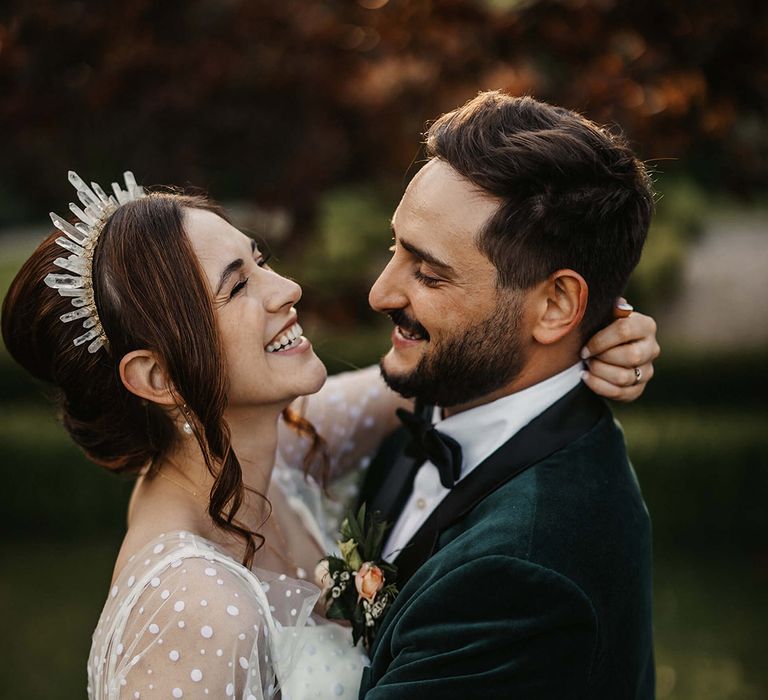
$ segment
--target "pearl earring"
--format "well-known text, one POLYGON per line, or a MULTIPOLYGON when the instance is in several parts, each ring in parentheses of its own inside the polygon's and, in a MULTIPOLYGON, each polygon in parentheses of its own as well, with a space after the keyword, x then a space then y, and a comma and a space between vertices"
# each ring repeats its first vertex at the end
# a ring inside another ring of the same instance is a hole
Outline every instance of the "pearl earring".
POLYGON ((185 417, 185 421, 182 427, 183 432, 187 435, 193 435, 193 429, 189 421, 187 413, 187 407, 185 403, 181 410, 185 417))

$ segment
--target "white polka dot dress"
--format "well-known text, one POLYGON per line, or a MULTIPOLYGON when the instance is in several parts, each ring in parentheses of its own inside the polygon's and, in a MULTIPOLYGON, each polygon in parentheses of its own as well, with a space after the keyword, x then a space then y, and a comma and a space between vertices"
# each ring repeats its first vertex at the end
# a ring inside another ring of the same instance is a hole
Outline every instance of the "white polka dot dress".
MULTIPOLYGON (((367 661, 360 649, 351 646, 351 632, 332 623, 317 624, 310 614, 319 594, 313 585, 260 570, 250 571, 206 540, 182 531, 159 536, 131 559, 110 591, 94 636, 88 663, 88 696, 91 700, 191 698, 235 698, 239 700, 262 700, 279 696, 284 700, 356 700, 363 668, 367 661)), ((396 428, 395 408, 408 404, 385 386, 377 366, 332 376, 317 394, 297 400, 292 408, 310 421, 325 440, 331 458, 330 499, 325 498, 317 480, 303 476, 304 460, 309 442, 280 420, 278 450, 273 476, 305 528, 330 552, 336 549, 339 522, 357 496, 357 484, 383 437, 396 428)))
POLYGON ((262 570, 249 570, 204 539, 187 532, 173 532, 157 537, 129 561, 110 591, 94 636, 88 663, 88 697, 92 700, 149 700, 173 698, 235 698, 239 700, 267 700, 280 695, 283 700, 356 698, 366 658, 359 648, 352 647, 350 630, 309 616, 320 593, 313 584, 262 570))

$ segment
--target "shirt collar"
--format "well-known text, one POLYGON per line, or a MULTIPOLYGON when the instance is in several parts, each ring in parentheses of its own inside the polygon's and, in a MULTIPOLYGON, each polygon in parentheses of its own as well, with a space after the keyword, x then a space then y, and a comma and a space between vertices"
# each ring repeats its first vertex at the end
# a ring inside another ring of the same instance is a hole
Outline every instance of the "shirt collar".
POLYGON ((441 410, 436 407, 434 415, 435 427, 441 432, 457 440, 463 449, 461 479, 532 420, 578 385, 581 380, 582 363, 578 362, 565 370, 545 380, 525 389, 441 420, 441 410))

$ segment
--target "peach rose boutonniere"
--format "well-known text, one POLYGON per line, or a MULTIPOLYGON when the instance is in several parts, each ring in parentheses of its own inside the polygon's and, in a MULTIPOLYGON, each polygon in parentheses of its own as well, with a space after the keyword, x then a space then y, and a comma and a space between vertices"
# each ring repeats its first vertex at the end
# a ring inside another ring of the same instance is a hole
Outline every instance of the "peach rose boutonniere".
POLYGON ((396 579, 397 569, 380 558, 383 541, 388 525, 379 520, 376 512, 367 518, 364 504, 357 515, 350 514, 343 522, 340 529, 342 539, 338 543, 341 556, 330 556, 320 562, 315 571, 317 582, 329 603, 326 614, 329 619, 342 619, 351 622, 354 645, 362 638, 365 648, 369 651, 385 612, 397 595, 396 579))
POLYGON ((355 575, 355 585, 360 599, 364 599, 371 603, 373 603, 378 593, 384 586, 384 574, 381 568, 370 562, 364 562, 355 575))

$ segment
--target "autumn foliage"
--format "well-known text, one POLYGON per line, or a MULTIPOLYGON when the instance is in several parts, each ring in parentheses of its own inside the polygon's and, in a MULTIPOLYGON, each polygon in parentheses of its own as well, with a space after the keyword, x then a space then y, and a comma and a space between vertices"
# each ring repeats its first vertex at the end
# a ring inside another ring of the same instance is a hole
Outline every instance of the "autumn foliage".
POLYGON ((192 0, 183 4, 145 0, 110 3, 15 0, 0 18, 0 122, 4 141, 0 177, 0 221, 27 217, 66 195, 65 171, 73 167, 98 179, 108 179, 126 167, 135 169, 145 183, 195 183, 224 198, 235 197, 288 208, 298 223, 312 221, 318 196, 333 184, 364 180, 400 180, 414 159, 424 122, 486 88, 502 88, 516 94, 526 93, 579 110, 598 121, 621 123, 643 156, 664 171, 684 169, 709 186, 753 193, 768 184, 768 77, 765 48, 768 43, 767 4, 753 0, 701 3, 678 0, 565 0, 561 1, 489 0, 192 0))

